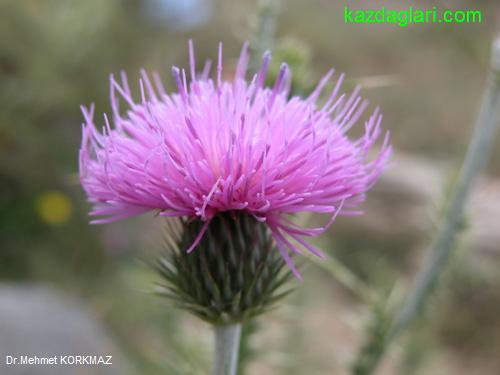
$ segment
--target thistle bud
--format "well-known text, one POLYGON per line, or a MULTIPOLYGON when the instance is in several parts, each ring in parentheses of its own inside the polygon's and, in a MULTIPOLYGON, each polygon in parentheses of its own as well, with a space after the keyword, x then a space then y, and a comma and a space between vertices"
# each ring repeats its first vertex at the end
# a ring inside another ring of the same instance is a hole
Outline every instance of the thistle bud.
POLYGON ((157 263, 157 269, 163 279, 158 293, 171 299, 176 305, 189 311, 208 322, 219 325, 245 321, 268 310, 279 300, 288 293, 283 287, 292 274, 280 254, 274 247, 273 239, 266 225, 256 220, 253 216, 237 211, 218 213, 210 222, 203 237, 195 248, 190 252, 185 251, 195 240, 204 224, 201 220, 181 221, 176 225, 170 225, 168 232, 167 249, 164 255, 157 263))

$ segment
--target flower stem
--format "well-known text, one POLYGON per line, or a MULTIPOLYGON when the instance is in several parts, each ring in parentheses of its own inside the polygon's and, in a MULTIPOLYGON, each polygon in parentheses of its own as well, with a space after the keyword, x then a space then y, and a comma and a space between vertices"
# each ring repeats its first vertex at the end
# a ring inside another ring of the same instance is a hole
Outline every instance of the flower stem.
POLYGON ((231 324, 229 325, 218 325, 214 326, 215 344, 214 360, 213 375, 236 375, 241 334, 241 324, 231 324))
POLYGON ((500 37, 493 44, 491 64, 491 71, 488 77, 487 86, 483 98, 480 111, 475 124, 474 132, 468 146, 467 152, 456 184, 446 205, 443 217, 421 270, 418 274, 413 288, 384 335, 376 342, 377 349, 373 350, 373 345, 366 346, 373 352, 362 351, 358 358, 358 362, 364 358, 369 358, 369 363, 365 363, 362 370, 355 371, 356 374, 373 374, 391 342, 407 329, 419 313, 427 298, 431 293, 440 275, 445 268, 454 244, 456 235, 459 231, 463 222, 463 213, 469 194, 478 175, 490 155, 495 137, 495 131, 499 124, 500 92, 500 37))
POLYGON ((431 249, 417 278, 414 288, 399 313, 389 333, 389 340, 397 336, 404 330, 417 314, 444 266, 453 247, 455 236, 462 225, 464 209, 474 182, 487 161, 495 139, 495 132, 498 125, 498 110, 500 106, 500 87, 499 83, 500 65, 500 38, 493 44, 491 69, 479 114, 477 118, 473 135, 468 147, 466 155, 460 173, 458 181, 452 193, 438 231, 432 244, 431 249))

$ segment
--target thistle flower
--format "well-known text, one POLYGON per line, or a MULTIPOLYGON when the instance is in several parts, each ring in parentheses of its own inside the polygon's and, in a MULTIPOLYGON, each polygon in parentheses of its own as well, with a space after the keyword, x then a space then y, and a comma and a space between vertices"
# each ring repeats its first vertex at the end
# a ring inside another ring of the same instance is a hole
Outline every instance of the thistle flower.
POLYGON ((182 242, 187 253, 204 251, 199 246, 214 220, 223 215, 225 220, 243 215, 268 228, 282 258, 295 275, 300 277, 290 254, 307 251, 321 257, 321 252, 307 242, 304 238, 319 236, 332 224, 337 216, 359 214, 357 208, 378 178, 391 152, 386 133, 378 153, 370 158, 369 151, 381 135, 382 116, 378 108, 366 119, 364 135, 357 139, 350 139, 346 132, 360 120, 367 106, 356 88, 350 95, 340 94, 343 74, 321 103, 319 99, 333 75, 333 70, 326 75, 307 98, 289 97, 291 74, 286 64, 282 64, 273 87, 265 87, 266 74, 271 57, 270 53, 264 54, 261 68, 250 80, 246 79, 249 56, 247 44, 243 46, 233 80, 223 80, 222 43, 219 47, 215 79, 210 78, 210 62, 206 63, 201 73, 197 72, 193 44, 189 42, 190 81, 183 70, 173 66, 172 72, 178 91, 168 94, 156 73, 152 79, 143 71, 140 83, 140 100, 134 100, 123 72, 119 81, 111 76, 112 122, 105 114, 102 133, 97 130, 93 120, 94 108, 83 108, 84 119, 80 164, 81 183, 94 207, 90 215, 102 217, 92 223, 105 223, 155 210, 160 216, 185 218, 186 223, 194 223, 197 231, 189 244, 182 242), (305 228, 293 223, 291 215, 302 212, 312 212, 330 215, 323 227, 305 228), (119 103, 124 102, 128 107, 125 113, 120 112, 119 103))

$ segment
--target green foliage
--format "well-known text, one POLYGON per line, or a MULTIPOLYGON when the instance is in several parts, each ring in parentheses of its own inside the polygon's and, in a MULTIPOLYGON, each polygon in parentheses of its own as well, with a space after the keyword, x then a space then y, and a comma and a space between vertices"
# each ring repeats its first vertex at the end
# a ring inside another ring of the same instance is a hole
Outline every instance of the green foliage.
POLYGON ((389 314, 385 306, 378 304, 374 304, 371 313, 372 314, 367 326, 365 333, 366 340, 360 351, 359 355, 356 358, 356 362, 352 365, 351 374, 356 375, 367 375, 372 374, 376 365, 385 351, 387 336, 392 320, 392 314, 389 314))
POLYGON ((425 317, 421 317, 414 325, 410 331, 409 329, 409 334, 404 346, 399 367, 402 374, 409 375, 415 375, 420 373, 424 366, 425 362, 431 353, 436 349, 432 344, 429 336, 430 326, 428 319, 425 317))
POLYGON ((44 279, 55 280, 68 277, 83 279, 94 276, 106 262, 106 256, 96 237, 97 231, 88 225, 87 206, 83 204, 83 195, 74 175, 77 168, 77 153, 81 132, 81 115, 78 106, 94 102, 100 110, 107 108, 107 74, 135 65, 144 57, 143 51, 150 44, 145 42, 149 27, 142 27, 140 32, 134 31, 129 25, 145 26, 138 13, 123 6, 123 2, 115 0, 103 2, 98 0, 80 1, 39 1, 21 0, 0 2, 0 32, 4 37, 0 38, 0 99, 2 106, 0 113, 0 249, 0 279, 44 279), (46 222, 37 212, 37 202, 44 193, 55 189, 70 201, 72 216, 58 227, 46 222))
POLYGON ((286 61, 292 73, 291 89, 290 96, 304 96, 309 94, 314 88, 315 84, 311 70, 311 64, 312 56, 309 47, 304 43, 294 38, 284 38, 276 43, 273 53, 273 58, 269 67, 269 73, 267 80, 267 84, 272 86, 278 75, 281 63, 286 61))

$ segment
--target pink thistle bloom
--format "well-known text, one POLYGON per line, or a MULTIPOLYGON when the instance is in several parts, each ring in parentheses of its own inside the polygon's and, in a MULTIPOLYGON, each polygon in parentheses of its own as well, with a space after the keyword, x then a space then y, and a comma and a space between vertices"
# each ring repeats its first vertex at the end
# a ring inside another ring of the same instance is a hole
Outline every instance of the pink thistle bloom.
POLYGON ((259 72, 249 81, 245 79, 249 57, 247 43, 243 46, 233 81, 222 80, 222 44, 220 44, 215 80, 209 77, 210 62, 206 63, 202 73, 197 73, 192 42, 189 42, 190 76, 189 82, 184 71, 173 66, 172 72, 179 92, 167 94, 157 74, 152 81, 144 71, 140 83, 140 100, 134 100, 124 74, 117 80, 111 75, 112 126, 105 114, 102 132, 97 130, 93 120, 94 108, 82 108, 85 121, 79 158, 81 183, 94 207, 90 214, 101 217, 91 223, 105 223, 157 210, 161 216, 197 218, 205 223, 188 251, 192 251, 202 238, 212 218, 218 213, 228 211, 242 211, 267 224, 282 255, 292 270, 298 274, 289 255, 307 250, 321 257, 321 252, 306 242, 303 238, 318 236, 329 227, 337 216, 360 214, 357 208, 378 178, 391 153, 388 133, 384 134, 383 144, 375 156, 369 157, 369 151, 380 136, 382 116, 377 108, 366 121, 364 134, 358 139, 348 139, 347 131, 359 121, 368 103, 360 97, 358 87, 350 95, 340 94, 343 75, 339 77, 331 93, 327 93, 324 103, 317 102, 334 71, 328 73, 307 98, 289 97, 291 74, 286 63, 282 65, 273 87, 265 87, 265 78, 271 57, 270 53, 265 53, 259 72), (303 228, 290 221, 290 215, 302 212, 314 212, 328 214, 330 218, 325 226, 316 228, 303 228), (128 107, 124 114, 119 111, 119 97, 128 107))

